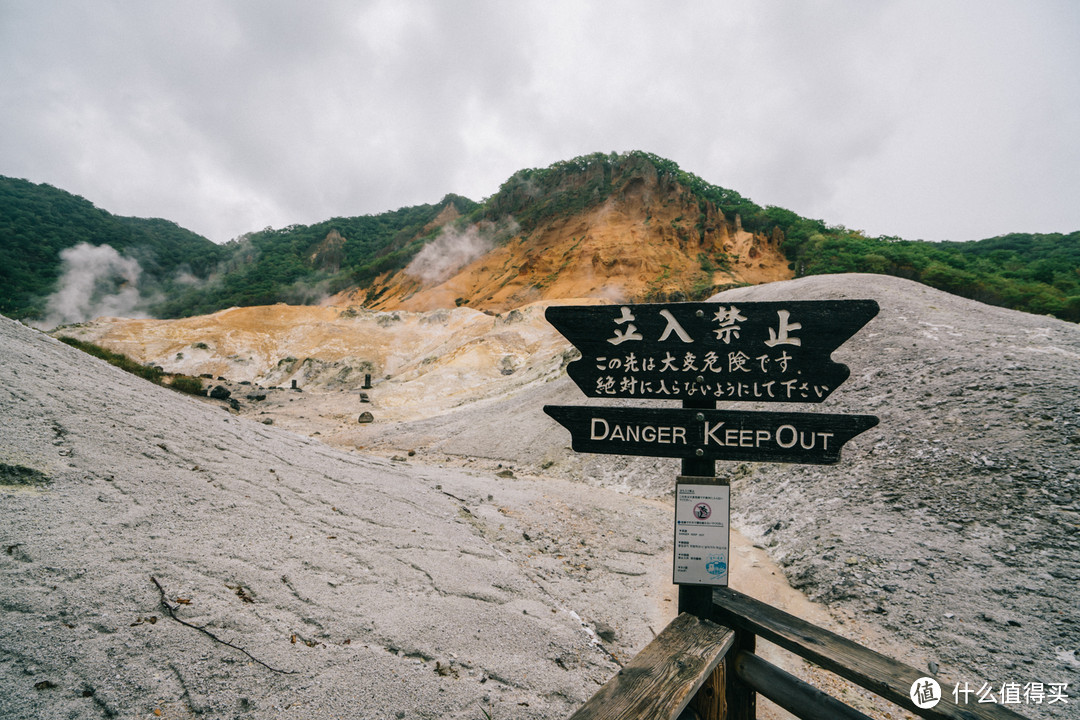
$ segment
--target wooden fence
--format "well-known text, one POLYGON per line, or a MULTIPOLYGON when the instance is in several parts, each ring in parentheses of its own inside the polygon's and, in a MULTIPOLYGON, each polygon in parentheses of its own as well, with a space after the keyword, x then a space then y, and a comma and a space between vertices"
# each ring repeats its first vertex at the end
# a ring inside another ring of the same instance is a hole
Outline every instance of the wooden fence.
POLYGON ((940 701, 934 708, 920 709, 908 697, 913 682, 929 675, 729 588, 715 588, 708 612, 683 612, 570 718, 576 720, 754 720, 757 693, 799 717, 814 720, 868 719, 865 715, 753 654, 756 638, 761 637, 858 685, 920 717, 935 720, 1001 720, 1023 718, 1003 705, 979 703, 956 704, 943 683, 940 701))

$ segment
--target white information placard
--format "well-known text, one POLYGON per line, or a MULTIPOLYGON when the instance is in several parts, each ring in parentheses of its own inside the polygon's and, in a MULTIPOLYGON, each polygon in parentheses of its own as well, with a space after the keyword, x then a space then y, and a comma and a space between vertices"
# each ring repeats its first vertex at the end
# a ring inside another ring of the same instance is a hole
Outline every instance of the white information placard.
POLYGON ((676 493, 673 582, 679 584, 711 585, 728 586, 730 508, 730 487, 725 484, 712 484, 699 482, 704 478, 693 478, 698 482, 676 482, 676 493))

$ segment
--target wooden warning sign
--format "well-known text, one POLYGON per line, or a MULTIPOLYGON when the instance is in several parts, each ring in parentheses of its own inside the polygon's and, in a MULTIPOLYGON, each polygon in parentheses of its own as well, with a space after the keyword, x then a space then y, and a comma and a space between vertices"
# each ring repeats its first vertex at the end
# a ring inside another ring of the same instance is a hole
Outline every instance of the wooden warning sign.
POLYGON ((549 307, 544 315, 583 355, 567 367, 568 374, 588 397, 684 400, 702 397, 719 401, 821 403, 850 375, 847 366, 832 361, 829 355, 878 313, 878 304, 872 300, 838 300, 740 303, 676 303, 549 307))
POLYGON ((811 413, 784 413, 675 408, 641 408, 545 406, 543 410, 571 432, 573 450, 581 452, 661 457, 694 457, 711 460, 752 461, 821 464, 833 464, 839 461, 842 446, 856 435, 879 424, 876 416, 811 413))
POLYGON ((571 432, 573 449, 580 452, 682 458, 683 474, 696 476, 677 483, 673 579, 680 585, 679 610, 706 616, 711 612, 711 586, 728 584, 730 493, 724 482, 711 478, 716 460, 824 464, 838 463, 844 443, 879 423, 875 416, 780 412, 746 412, 716 409, 716 402, 821 403, 850 376, 849 368, 831 360, 831 353, 879 313, 874 300, 833 300, 827 301, 676 303, 548 307, 546 317, 583 355, 568 365, 567 373, 588 397, 679 400, 683 407, 626 408, 618 407, 545 406, 543 410, 571 432))

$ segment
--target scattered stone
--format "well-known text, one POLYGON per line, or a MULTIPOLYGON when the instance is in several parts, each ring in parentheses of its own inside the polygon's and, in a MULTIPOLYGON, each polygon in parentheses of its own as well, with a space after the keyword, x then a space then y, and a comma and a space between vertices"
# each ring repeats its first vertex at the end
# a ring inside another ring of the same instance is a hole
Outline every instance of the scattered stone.
POLYGON ((221 385, 217 385, 209 391, 209 397, 221 400, 225 400, 230 399, 231 393, 228 389, 221 385))
POLYGON ((374 418, 371 412, 364 412, 359 415, 358 419, 358 423, 364 424, 373 422, 374 418))
POLYGON ((615 643, 617 636, 615 629, 602 621, 596 621, 594 624, 594 629, 598 637, 603 641, 607 643, 615 643))
POLYGON ((0 485, 19 486, 26 486, 45 485, 50 483, 50 477, 39 470, 19 465, 11 465, 0 462, 0 485))

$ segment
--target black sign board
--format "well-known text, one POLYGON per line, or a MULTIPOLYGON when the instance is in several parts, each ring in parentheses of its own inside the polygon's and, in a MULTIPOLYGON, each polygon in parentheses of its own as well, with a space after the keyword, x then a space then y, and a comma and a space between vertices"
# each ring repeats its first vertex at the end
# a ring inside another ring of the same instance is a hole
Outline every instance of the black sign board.
POLYGON ((866 415, 755 412, 676 408, 642 408, 549 406, 543 410, 571 432, 573 449, 579 452, 719 460, 832 464, 838 462, 843 445, 856 435, 878 424, 878 417, 866 415))
POLYGON ((569 375, 589 397, 770 402, 821 402, 850 376, 847 366, 832 361, 829 355, 878 313, 878 304, 872 300, 837 300, 827 301, 674 303, 549 307, 544 315, 583 355, 566 367, 569 375))

